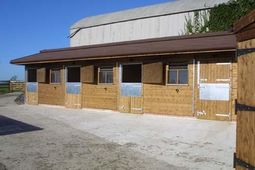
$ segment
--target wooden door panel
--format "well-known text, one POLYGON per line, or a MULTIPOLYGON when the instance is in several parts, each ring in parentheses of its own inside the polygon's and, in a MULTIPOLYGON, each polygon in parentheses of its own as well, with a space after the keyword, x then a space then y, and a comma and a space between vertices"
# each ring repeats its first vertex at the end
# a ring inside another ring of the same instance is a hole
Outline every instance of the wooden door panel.
POLYGON ((26 95, 26 103, 30 105, 37 105, 38 103, 38 93, 36 92, 37 93, 33 92, 27 92, 26 95))
POLYGON ((119 110, 120 112, 131 113, 143 113, 143 97, 127 96, 121 96, 120 99, 119 106, 119 110))
POLYGON ((65 106, 65 89, 63 84, 51 84, 39 83, 38 88, 38 99, 40 104, 57 105, 65 106))
POLYGON ((119 111, 122 112, 126 113, 130 113, 130 97, 126 96, 122 96, 120 97, 119 106, 119 111))
POLYGON ((210 119, 225 120, 229 120, 230 113, 229 112, 229 101, 204 101, 200 102, 200 107, 199 109, 201 113, 197 113, 201 115, 197 116, 201 119, 210 119))
POLYGON ((81 108, 81 105, 82 101, 81 103, 82 98, 81 96, 82 84, 80 83, 66 83, 65 86, 65 106, 68 108, 81 108))
MULTIPOLYGON (((251 111, 246 109, 238 110, 241 108, 237 108, 237 127, 236 150, 236 158, 254 167, 255 167, 255 110, 251 111)), ((255 107, 255 95, 254 91, 255 85, 255 51, 238 57, 238 92, 237 103, 246 106, 251 107, 255 107)), ((255 44, 250 42, 252 41, 255 42, 255 39, 248 41, 239 43, 239 47, 251 48, 255 48, 255 44), (251 46, 249 45, 254 44, 251 46)), ((236 165, 236 170, 247 170, 244 167, 236 165)), ((245 50, 244 48, 240 50, 245 50)))
POLYGON ((238 70, 239 74, 238 81, 238 102, 242 103, 246 103, 247 105, 251 105, 255 106, 255 95, 252 93, 251 93, 255 87, 255 81, 251 80, 254 78, 255 74, 255 63, 254 65, 255 59, 255 52, 239 57, 238 60, 238 70))
POLYGON ((231 105, 230 90, 229 93, 229 99, 205 99, 201 96, 200 95, 200 88, 206 87, 210 87, 212 86, 217 87, 222 84, 222 86, 224 86, 229 87, 229 91, 231 87, 230 81, 231 83, 231 63, 229 62, 222 61, 217 63, 209 61, 204 61, 200 63, 200 72, 199 83, 200 83, 198 88, 199 92, 198 91, 197 113, 197 117, 203 119, 230 120, 231 118, 231 105))
POLYGON ((26 103, 32 105, 37 105, 38 103, 38 83, 32 83, 28 82, 27 84, 26 82, 26 92, 25 90, 26 96, 26 103))
POLYGON ((215 71, 216 73, 214 79, 215 82, 230 82, 231 72, 230 73, 231 67, 230 68, 231 64, 229 63, 217 63, 215 66, 215 71))
POLYGON ((130 101, 130 105, 131 113, 143 113, 143 98, 141 97, 130 97, 131 103, 130 101))
MULTIPOLYGON (((237 158, 250 164, 251 165, 255 166, 255 115, 254 111, 248 112, 250 111, 241 111, 243 112, 238 112, 237 119, 237 133, 236 146, 237 144, 236 150, 237 158)), ((236 169, 239 170, 245 170, 247 169, 240 166, 237 166, 236 169)))
POLYGON ((65 99, 65 106, 68 108, 81 108, 81 95, 79 94, 66 94, 65 99))
POLYGON ((237 65, 238 69, 237 84, 237 99, 235 108, 237 115, 236 153, 234 156, 234 167, 238 170, 255 170, 255 33, 255 10, 253 10, 234 24, 233 29, 236 34, 237 42, 237 58, 238 60, 237 65))

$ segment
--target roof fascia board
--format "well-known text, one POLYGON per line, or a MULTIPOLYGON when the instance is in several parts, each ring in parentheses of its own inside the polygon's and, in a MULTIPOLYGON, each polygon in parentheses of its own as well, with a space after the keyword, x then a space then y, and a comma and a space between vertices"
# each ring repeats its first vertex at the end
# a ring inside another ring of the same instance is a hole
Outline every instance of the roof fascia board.
POLYGON ((164 53, 160 53, 146 54, 134 55, 116 56, 108 57, 104 57, 96 58, 98 57, 84 58, 73 59, 57 60, 49 60, 33 62, 12 62, 11 60, 11 64, 22 65, 36 64, 49 63, 58 63, 62 62, 79 61, 90 61, 95 60, 112 59, 117 59, 128 58, 132 57, 133 58, 137 57, 154 56, 166 56, 173 55, 190 54, 194 54, 209 53, 226 52, 236 52, 236 48, 230 48, 232 49, 216 50, 201 51, 185 52, 180 52, 164 53))

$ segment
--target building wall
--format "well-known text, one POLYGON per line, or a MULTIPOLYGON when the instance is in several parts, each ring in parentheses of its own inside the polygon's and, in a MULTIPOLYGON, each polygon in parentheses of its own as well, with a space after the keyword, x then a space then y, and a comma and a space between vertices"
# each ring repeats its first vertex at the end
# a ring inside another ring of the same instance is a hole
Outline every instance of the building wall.
POLYGON ((144 97, 144 112, 146 113, 163 114, 171 115, 186 116, 193 116, 194 114, 192 109, 193 105, 193 63, 188 60, 187 59, 188 65, 188 70, 189 74, 188 79, 188 85, 165 85, 165 79, 163 83, 164 84, 149 84, 147 83, 143 85, 144 89, 143 90, 144 94, 143 99, 144 97))
MULTIPOLYGON (((114 60, 108 61, 111 65, 115 62, 113 71, 114 79, 113 84, 98 84, 96 79, 98 79, 97 70, 98 66, 103 65, 107 65, 106 61, 88 62, 81 62, 82 67, 90 66, 86 69, 81 69, 81 77, 85 77, 83 81, 91 81, 89 82, 82 82, 80 99, 76 101, 66 101, 69 100, 73 100, 72 98, 68 99, 65 90, 65 81, 64 83, 65 72, 62 68, 62 84, 38 83, 38 104, 45 104, 60 105, 68 107, 72 107, 72 105, 67 105, 67 103, 73 103, 73 106, 81 106, 73 108, 84 108, 107 109, 125 112, 161 114, 183 116, 195 116, 204 119, 229 120, 235 120, 234 109, 234 102, 236 98, 237 78, 237 66, 234 52, 229 53, 225 53, 194 55, 189 54, 181 56, 157 57, 146 58, 114 60), (198 65, 197 61, 200 61, 200 70, 205 69, 200 76, 200 82, 204 77, 208 78, 207 83, 218 83, 214 80, 224 78, 225 72, 216 68, 222 68, 230 77, 229 83, 231 88, 230 93, 230 101, 225 102, 213 101, 201 101, 199 98, 199 87, 197 79, 198 65), (143 88, 141 97, 128 97, 120 95, 120 75, 119 63, 143 63, 142 80, 143 78, 143 88), (166 85, 167 69, 169 63, 184 63, 188 64, 188 85, 166 85), (230 117, 220 117, 215 114, 223 112, 231 113, 230 117), (206 111, 206 115, 197 115, 202 110, 206 111), (142 110, 132 110, 132 108, 142 108, 142 110), (217 63, 224 63, 219 67, 218 67, 217 63), (225 64, 229 69, 229 70, 224 69, 225 64), (95 67, 92 69, 87 69, 91 66, 95 67), (126 105, 124 110, 121 105, 126 105), (93 82, 91 77, 94 77, 93 82)), ((68 65, 68 63, 63 63, 63 65, 68 65)))
POLYGON ((49 84, 39 83, 38 86, 38 100, 39 104, 57 105, 64 106, 65 104, 65 86, 62 84, 49 84))
MULTIPOLYGON (((110 62, 109 65, 113 65, 113 75, 114 79, 112 84, 99 84, 98 81, 98 76, 97 72, 98 66, 103 65, 107 65, 107 60, 106 62, 99 63, 101 62, 91 63, 94 67, 93 74, 91 74, 91 71, 87 70, 86 72, 85 68, 81 76, 90 77, 92 76, 90 75, 94 75, 93 81, 89 83, 83 82, 82 85, 82 107, 85 108, 108 109, 113 110, 118 110, 118 103, 119 85, 119 81, 118 66, 112 63, 116 63, 114 62, 110 62)), ((86 67, 86 65, 82 67, 86 67)))
MULTIPOLYGON (((70 40, 70 46, 72 47, 77 46, 88 45, 108 43, 144 39, 153 38, 182 35, 184 30, 185 24, 185 17, 193 16, 193 12, 182 13, 163 16, 158 17, 154 17, 129 21, 110 24, 106 25, 98 26, 82 29, 74 36, 70 40)), ((75 30, 71 30, 72 34, 75 30)))
POLYGON ((57 105, 64 106, 65 104, 65 73, 64 69, 61 69, 61 83, 57 84, 52 84, 48 82, 42 83, 38 83, 38 103, 41 104, 57 105))
POLYGON ((82 106, 83 108, 87 108, 104 109, 117 110, 117 99, 118 89, 117 85, 105 85, 89 84, 83 83, 82 90, 82 106))
POLYGON ((173 115, 184 116, 193 116, 192 105, 192 89, 190 86, 186 87, 176 87, 168 85, 167 86, 157 85, 153 85, 145 84, 144 87, 144 112, 146 113, 163 114, 173 115), (179 91, 178 93, 176 90, 177 88, 179 91))

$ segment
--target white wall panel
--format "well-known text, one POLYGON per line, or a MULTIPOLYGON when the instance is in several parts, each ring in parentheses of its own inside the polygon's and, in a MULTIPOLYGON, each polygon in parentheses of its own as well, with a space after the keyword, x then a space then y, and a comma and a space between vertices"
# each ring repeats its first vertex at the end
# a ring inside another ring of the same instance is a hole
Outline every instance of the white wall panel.
POLYGON ((95 44, 99 44, 125 41, 136 40, 151 38, 163 37, 170 36, 177 36, 181 34, 184 29, 185 21, 185 16, 191 15, 194 13, 179 13, 181 14, 176 14, 158 17, 155 17, 130 21, 111 24, 93 27, 80 30, 77 34, 70 39, 71 45, 72 46, 90 45, 95 44))

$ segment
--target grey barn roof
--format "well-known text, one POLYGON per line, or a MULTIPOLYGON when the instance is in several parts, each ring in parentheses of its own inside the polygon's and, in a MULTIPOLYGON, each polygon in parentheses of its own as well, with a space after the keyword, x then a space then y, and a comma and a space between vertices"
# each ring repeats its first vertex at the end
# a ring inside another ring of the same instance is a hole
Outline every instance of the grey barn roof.
POLYGON ((154 16, 158 16, 185 12, 198 10, 211 8, 216 5, 222 3, 228 2, 230 0, 176 0, 176 1, 164 3, 148 6, 137 8, 121 11, 112 13, 95 16, 87 17, 83 19, 80 20, 73 25, 72 24, 71 29, 83 28, 96 26, 100 25, 104 25, 109 23, 113 23, 137 19, 150 17, 154 16))

